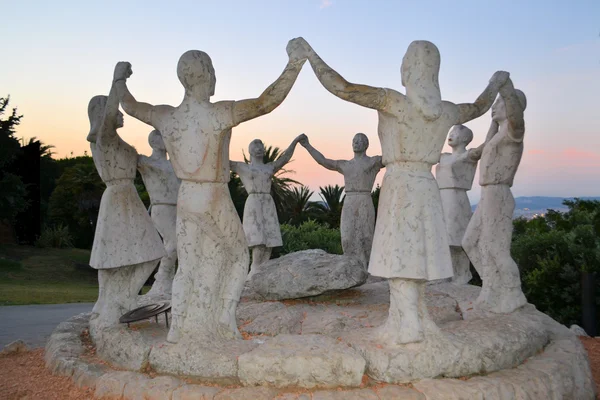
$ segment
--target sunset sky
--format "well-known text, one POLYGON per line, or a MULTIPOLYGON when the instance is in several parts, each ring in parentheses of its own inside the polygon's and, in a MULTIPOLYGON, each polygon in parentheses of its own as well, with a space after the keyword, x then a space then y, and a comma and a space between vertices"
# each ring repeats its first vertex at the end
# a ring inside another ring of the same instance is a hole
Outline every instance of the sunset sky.
MULTIPOLYGON (((154 104, 178 105, 184 93, 175 73, 179 55, 190 49, 204 50, 212 57, 217 77, 215 100, 255 98, 280 75, 287 61, 286 43, 294 37, 303 36, 327 63, 352 82, 403 90, 400 79, 400 63, 410 41, 422 39, 436 43, 442 56, 440 83, 443 99, 457 103, 474 101, 497 69, 509 71, 516 87, 527 94, 525 152, 513 188, 514 196, 600 196, 600 1, 577 1, 387 1, 313 0, 291 1, 101 1, 0 1, 3 30, 2 61, 0 65, 0 96, 11 95, 11 103, 24 117, 16 135, 27 138, 34 136, 55 147, 55 158, 82 154, 89 148, 85 138, 89 129, 87 106, 90 97, 109 92, 115 62, 131 61, 134 73, 128 84, 136 99, 154 104)), ((372 142, 368 154, 380 154, 376 112, 338 99, 322 88, 307 63, 286 101, 272 113, 234 128, 230 158, 239 161, 250 140, 260 137, 266 144, 286 148, 297 134, 307 133, 313 145, 331 159, 352 158, 351 139, 356 132, 364 132, 372 142)), ((296 172, 291 176, 317 191, 319 186, 344 183, 341 175, 319 167, 299 145, 289 168, 296 172)), ((148 154, 147 134, 153 129, 127 115, 120 135, 142 153, 148 154)), ((490 112, 467 125, 475 132, 474 146, 482 143, 490 122, 490 112)), ((480 191, 476 182, 469 196, 477 203, 480 191)))

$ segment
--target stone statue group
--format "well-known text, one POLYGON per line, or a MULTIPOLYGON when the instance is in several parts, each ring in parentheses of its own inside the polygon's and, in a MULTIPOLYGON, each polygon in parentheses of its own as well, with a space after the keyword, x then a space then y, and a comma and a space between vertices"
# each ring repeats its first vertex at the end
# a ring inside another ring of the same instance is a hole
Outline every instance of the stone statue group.
POLYGON ((343 252, 359 259, 372 275, 389 279, 390 301, 388 320, 376 332, 382 342, 391 345, 417 342, 438 329, 430 317, 423 297, 427 281, 452 278, 459 284, 470 280, 469 259, 484 281, 476 306, 491 312, 508 313, 526 304, 517 267, 510 255, 514 201, 510 190, 523 150, 525 95, 514 87, 507 72, 497 71, 481 95, 471 104, 455 104, 442 100, 438 80, 441 56, 435 45, 426 41, 412 41, 402 61, 401 76, 406 93, 349 82, 327 65, 303 38, 295 38, 287 46, 289 60, 281 75, 257 99, 211 102, 216 80, 212 61, 206 53, 194 50, 182 54, 176 71, 186 93, 177 107, 139 102, 130 94, 126 83, 132 72, 129 62, 117 63, 109 96, 95 96, 89 103, 90 141, 95 165, 107 188, 103 193, 90 265, 98 270, 99 296, 91 318, 91 332, 117 324, 120 315, 136 307, 138 292, 161 259, 153 292, 172 296, 172 322, 166 341, 173 343, 188 340, 241 338, 234 315, 248 274, 249 246, 252 250, 251 277, 270 256, 272 248, 283 244, 271 192, 271 177, 289 161, 299 142, 321 166, 344 174, 346 195, 341 220, 343 252), (259 139, 249 145, 250 163, 235 162, 228 159, 232 127, 271 112, 284 101, 307 59, 321 84, 337 97, 378 111, 382 156, 367 157, 368 138, 360 133, 353 138, 353 160, 328 160, 310 144, 306 135, 299 135, 276 162, 263 163, 264 145, 259 139), (154 127, 148 139, 153 150, 151 157, 141 156, 116 133, 124 125, 119 103, 126 113, 154 127), (462 124, 482 115, 492 106, 492 124, 483 145, 466 150, 474 134, 462 124), (227 188, 231 171, 238 173, 248 193, 242 226, 227 188), (482 196, 473 217, 466 193, 470 189, 479 159, 482 196), (146 210, 132 183, 138 168, 151 198, 151 217, 146 210), (376 221, 370 194, 378 171, 385 168, 376 221), (440 154, 448 132, 452 153, 440 154), (435 179, 430 170, 437 164, 435 179))

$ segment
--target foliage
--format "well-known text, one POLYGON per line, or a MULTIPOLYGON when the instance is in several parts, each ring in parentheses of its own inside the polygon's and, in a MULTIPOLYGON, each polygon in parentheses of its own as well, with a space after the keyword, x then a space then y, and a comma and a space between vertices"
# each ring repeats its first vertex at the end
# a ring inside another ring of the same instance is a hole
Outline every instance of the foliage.
POLYGON ((378 205, 381 189, 381 188, 379 184, 377 184, 375 189, 371 192, 371 194, 376 214, 378 209, 378 205))
POLYGON ((46 227, 42 232, 41 236, 37 240, 35 244, 38 247, 47 248, 45 247, 60 248, 68 248, 73 247, 72 237, 67 227, 62 225, 58 225, 53 227, 46 227))
POLYGON ((316 206, 316 203, 309 200, 313 193, 308 187, 301 185, 297 186, 294 186, 289 190, 286 193, 284 201, 284 218, 280 219, 280 223, 298 226, 310 219, 317 219, 319 216, 319 210, 316 206))
POLYGON ((20 122, 22 115, 17 115, 17 109, 13 108, 11 114, 5 119, 2 118, 8 108, 10 97, 4 98, 0 97, 0 220, 7 220, 13 224, 17 215, 27 209, 30 203, 27 198, 27 187, 19 175, 11 167, 12 163, 17 159, 21 152, 21 147, 18 139, 14 136, 15 132, 15 128, 20 122))
POLYGON ((59 179, 57 185, 50 198, 49 207, 49 223, 54 224, 64 224, 74 237, 73 243, 75 247, 84 248, 91 248, 101 199, 105 186, 98 174, 95 166, 91 157, 86 157, 82 162, 67 168, 59 179))
POLYGON ((243 219, 243 214, 246 198, 247 200, 248 195, 244 188, 240 178, 236 173, 230 171, 230 179, 228 183, 229 192, 233 203, 240 218, 243 219))
POLYGON ((341 213, 345 196, 343 194, 344 186, 339 186, 336 184, 335 186, 329 185, 320 188, 320 196, 322 200, 322 203, 316 203, 315 206, 320 212, 319 220, 326 223, 333 228, 339 228, 340 226, 341 213))
POLYGON ((298 251, 310 249, 322 249, 331 254, 342 254, 341 242, 341 238, 339 229, 333 229, 328 227, 313 220, 309 220, 297 226, 289 225, 285 224, 281 226, 283 242, 283 247, 279 252, 280 255, 286 254, 298 251))
MULTIPOLYGON (((581 312, 581 271, 600 272, 600 201, 574 199, 563 202, 570 209, 565 214, 551 210, 544 216, 530 220, 518 219, 514 221, 514 233, 511 254, 519 266, 524 292, 530 302, 543 312, 548 314, 565 325, 580 324, 581 312)), ((597 279, 596 301, 600 304, 600 279, 597 279)))

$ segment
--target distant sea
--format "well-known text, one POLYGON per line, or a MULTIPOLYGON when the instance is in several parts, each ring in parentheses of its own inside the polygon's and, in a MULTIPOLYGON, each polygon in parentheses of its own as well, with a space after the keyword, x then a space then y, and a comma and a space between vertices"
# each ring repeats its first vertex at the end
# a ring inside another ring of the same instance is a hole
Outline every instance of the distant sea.
MULTIPOLYGON (((515 204, 514 218, 521 217, 531 218, 537 215, 545 214, 549 208, 556 211, 564 212, 568 210, 568 208, 562 204, 564 200, 571 200, 575 198, 571 197, 555 197, 534 196, 530 197, 515 197, 515 204)), ((600 197, 578 197, 579 199, 592 200, 600 200, 600 197)), ((476 204, 471 206, 473 211, 477 208, 476 204)))

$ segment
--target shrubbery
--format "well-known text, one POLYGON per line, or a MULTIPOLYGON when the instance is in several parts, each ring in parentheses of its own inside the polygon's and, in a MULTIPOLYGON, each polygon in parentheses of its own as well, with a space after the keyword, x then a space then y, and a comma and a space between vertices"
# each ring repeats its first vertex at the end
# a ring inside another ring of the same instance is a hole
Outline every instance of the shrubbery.
POLYGON ((339 229, 331 229, 327 225, 321 224, 313 220, 310 220, 298 226, 294 226, 285 224, 281 225, 281 231, 283 239, 283 247, 277 249, 278 256, 298 251, 310 249, 322 249, 331 254, 342 254, 341 238, 339 229))
POLYGON ((61 225, 50 227, 46 227, 42 232, 40 237, 36 240, 35 244, 37 247, 41 247, 46 248, 46 247, 59 248, 68 248, 73 247, 72 237, 69 232, 68 227, 61 225))
MULTIPOLYGON (((527 221, 523 219, 516 220, 512 246, 512 256, 519 266, 524 292, 529 302, 558 321, 566 325, 581 324, 581 271, 600 272, 600 201, 577 200, 564 202, 570 209, 566 214, 550 211, 544 216, 527 221)), ((596 304, 600 304, 600 278, 597 277, 596 304)))

